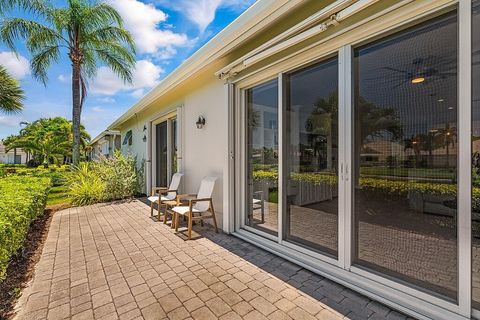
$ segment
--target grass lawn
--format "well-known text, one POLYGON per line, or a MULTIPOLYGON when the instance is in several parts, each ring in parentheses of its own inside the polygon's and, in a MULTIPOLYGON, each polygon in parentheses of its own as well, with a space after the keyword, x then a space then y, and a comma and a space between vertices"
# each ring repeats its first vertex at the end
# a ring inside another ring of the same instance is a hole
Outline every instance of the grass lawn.
POLYGON ((47 207, 50 206, 55 205, 66 204, 70 203, 67 194, 66 187, 63 185, 58 185, 52 187, 48 196, 47 201, 47 207))

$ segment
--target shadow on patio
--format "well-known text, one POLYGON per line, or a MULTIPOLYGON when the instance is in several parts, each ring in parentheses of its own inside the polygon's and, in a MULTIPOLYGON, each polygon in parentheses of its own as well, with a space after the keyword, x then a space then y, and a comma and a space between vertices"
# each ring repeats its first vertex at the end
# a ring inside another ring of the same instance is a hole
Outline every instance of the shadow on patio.
POLYGON ((221 233, 217 234, 209 227, 194 226, 195 240, 186 241, 167 226, 151 219, 149 206, 136 200, 131 202, 110 203, 70 209, 58 212, 54 217, 41 259, 37 265, 34 280, 25 290, 17 306, 18 319, 184 319, 188 318, 201 319, 341 319, 345 317, 353 319, 406 319, 403 315, 331 281, 234 237, 221 233))

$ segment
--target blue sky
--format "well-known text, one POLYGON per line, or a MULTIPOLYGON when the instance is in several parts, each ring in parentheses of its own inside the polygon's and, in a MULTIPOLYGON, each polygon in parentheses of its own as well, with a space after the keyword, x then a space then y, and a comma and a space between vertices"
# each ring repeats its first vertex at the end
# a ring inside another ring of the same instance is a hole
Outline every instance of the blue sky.
MULTIPOLYGON (((89 80, 88 96, 82 114, 82 121, 93 138, 157 84, 193 53, 248 8, 256 0, 108 0, 122 15, 127 29, 133 34, 137 47, 137 61, 133 84, 127 86, 105 67, 100 67, 96 78, 89 80)), ((71 78, 70 64, 66 55, 49 69, 49 80, 46 87, 31 77, 29 66, 30 56, 21 43, 17 44, 20 54, 17 58, 4 44, 0 43, 0 64, 4 65, 20 82, 26 94, 25 108, 21 114, 9 115, 0 113, 0 140, 11 134, 16 134, 20 128, 20 122, 25 121, 29 122, 42 117, 63 116, 71 119, 71 78)), ((64 6, 64 0, 55 0, 54 5, 64 6)), ((12 12, 9 16, 22 16, 22 12, 12 12)))

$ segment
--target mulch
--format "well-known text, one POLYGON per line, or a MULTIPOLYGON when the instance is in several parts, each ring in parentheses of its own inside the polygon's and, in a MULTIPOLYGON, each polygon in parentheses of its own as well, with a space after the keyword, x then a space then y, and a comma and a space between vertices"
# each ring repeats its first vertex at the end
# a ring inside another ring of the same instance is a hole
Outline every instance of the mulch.
POLYGON ((47 208, 42 216, 33 221, 30 227, 23 247, 11 260, 7 269, 7 274, 5 280, 0 283, 0 320, 5 320, 12 319, 14 315, 14 307, 23 290, 28 284, 33 277, 36 264, 40 259, 44 244, 47 237, 52 218, 55 212, 64 209, 66 205, 58 205, 47 208))

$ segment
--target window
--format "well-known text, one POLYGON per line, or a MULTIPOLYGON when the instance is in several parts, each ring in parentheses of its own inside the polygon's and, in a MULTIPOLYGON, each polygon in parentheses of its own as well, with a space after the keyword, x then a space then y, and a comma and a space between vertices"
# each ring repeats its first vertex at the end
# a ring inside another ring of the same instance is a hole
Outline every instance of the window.
POLYGON ((125 135, 123 142, 123 145, 127 145, 128 144, 129 146, 132 145, 132 130, 128 130, 125 135))
POLYGON ((247 184, 247 212, 245 216, 245 225, 275 235, 277 234, 278 227, 278 139, 277 141, 278 130, 276 123, 278 116, 278 85, 276 79, 249 89, 245 93, 246 104, 247 152, 246 158, 247 184))
POLYGON ((356 265, 453 299, 457 298, 457 139, 457 13, 450 13, 354 50, 354 120, 353 151, 354 156, 353 189, 354 231, 353 260, 356 265))
POLYGON ((338 60, 336 57, 328 60, 286 75, 286 133, 285 137, 286 155, 285 161, 286 169, 286 181, 285 185, 286 195, 286 239, 304 246, 336 256, 338 243, 338 87, 338 60))

